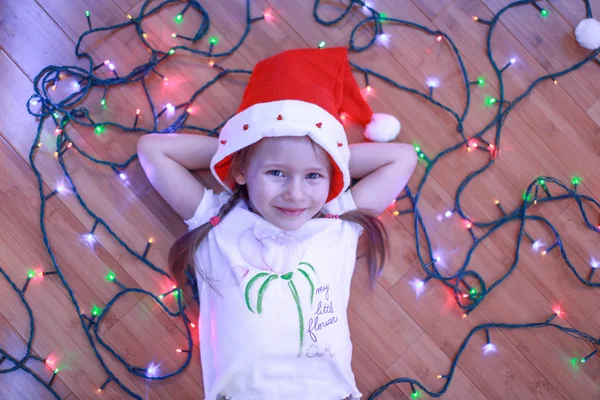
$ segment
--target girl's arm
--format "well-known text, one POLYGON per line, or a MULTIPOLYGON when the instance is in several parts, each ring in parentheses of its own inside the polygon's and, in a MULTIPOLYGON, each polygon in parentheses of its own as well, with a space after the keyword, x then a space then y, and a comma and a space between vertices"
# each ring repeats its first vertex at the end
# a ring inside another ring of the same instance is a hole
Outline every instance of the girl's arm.
POLYGON ((157 191, 176 212, 181 217, 186 220, 191 218, 204 196, 205 188, 189 170, 208 169, 210 166, 210 162, 217 150, 219 139, 196 134, 152 134, 142 136, 139 140, 137 146, 137 152, 140 163, 150 182, 157 191))
POLYGON ((412 145, 393 142, 391 143, 361 143, 349 145, 350 154, 349 170, 352 178, 362 178, 351 190, 352 196, 358 208, 368 209, 379 215, 387 208, 404 188, 413 172, 417 162, 417 156, 412 145))

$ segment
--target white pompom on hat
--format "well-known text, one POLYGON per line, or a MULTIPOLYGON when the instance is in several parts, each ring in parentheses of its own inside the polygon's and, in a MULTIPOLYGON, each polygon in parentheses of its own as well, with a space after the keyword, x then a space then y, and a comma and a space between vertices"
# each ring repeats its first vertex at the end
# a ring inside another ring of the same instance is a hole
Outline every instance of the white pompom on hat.
POLYGON ((593 50, 600 48, 600 22, 597 20, 592 18, 588 18, 581 21, 578 25, 575 30, 575 35, 578 42, 581 46, 588 49, 593 50))
POLYGON ((211 162, 211 171, 219 183, 231 193, 236 182, 226 183, 233 156, 236 152, 266 137, 299 136, 308 136, 328 153, 333 167, 328 202, 332 201, 347 189, 351 182, 349 167, 350 152, 346 134, 342 120, 347 118, 365 127, 364 136, 373 141, 389 141, 396 137, 400 130, 400 123, 395 117, 385 114, 374 114, 353 77, 346 47, 338 47, 329 49, 297 49, 285 51, 259 62, 253 70, 238 111, 223 127, 219 136, 219 147, 211 162))

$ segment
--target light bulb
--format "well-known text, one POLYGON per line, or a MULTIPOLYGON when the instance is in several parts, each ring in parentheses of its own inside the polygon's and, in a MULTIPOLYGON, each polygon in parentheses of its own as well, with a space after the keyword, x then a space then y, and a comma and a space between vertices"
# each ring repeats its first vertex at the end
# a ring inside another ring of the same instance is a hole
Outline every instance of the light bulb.
POLYGON ((491 352, 496 352, 497 350, 496 346, 490 342, 483 347, 484 355, 486 355, 491 352))
POLYGON ((540 247, 544 246, 544 243, 540 240, 536 240, 532 245, 532 250, 536 252, 538 251, 540 247))
POLYGON ((439 79, 438 79, 434 77, 430 77, 432 78, 428 78, 426 82, 428 87, 432 88, 436 88, 439 87, 440 84, 439 79))

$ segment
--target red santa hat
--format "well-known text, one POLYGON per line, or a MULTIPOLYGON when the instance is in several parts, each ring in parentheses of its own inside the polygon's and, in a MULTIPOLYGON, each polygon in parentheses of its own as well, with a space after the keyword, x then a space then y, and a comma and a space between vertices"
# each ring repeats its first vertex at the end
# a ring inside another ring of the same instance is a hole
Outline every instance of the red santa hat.
POLYGON ((231 166, 232 154, 259 141, 265 137, 308 136, 328 153, 332 166, 330 192, 326 202, 334 200, 350 186, 349 162, 350 154, 348 143, 341 116, 346 115, 351 119, 365 126, 365 136, 372 141, 388 141, 396 137, 400 129, 400 122, 389 114, 374 114, 364 98, 352 74, 345 47, 327 49, 298 49, 286 51, 259 62, 254 68, 237 113, 225 124, 220 133, 218 149, 211 162, 210 168, 217 180, 231 193, 233 189, 225 183, 231 166))

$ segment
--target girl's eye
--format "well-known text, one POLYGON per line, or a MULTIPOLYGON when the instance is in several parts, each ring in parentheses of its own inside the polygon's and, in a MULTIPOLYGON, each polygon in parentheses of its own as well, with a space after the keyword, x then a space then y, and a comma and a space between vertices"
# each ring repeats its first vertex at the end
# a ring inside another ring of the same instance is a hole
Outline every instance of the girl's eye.
MULTIPOLYGON (((279 177, 278 173, 283 174, 280 170, 271 170, 267 173, 273 176, 279 177)), ((307 177, 314 176, 311 178, 308 179, 317 179, 321 177, 322 176, 318 173, 311 173, 307 175, 307 177)))

